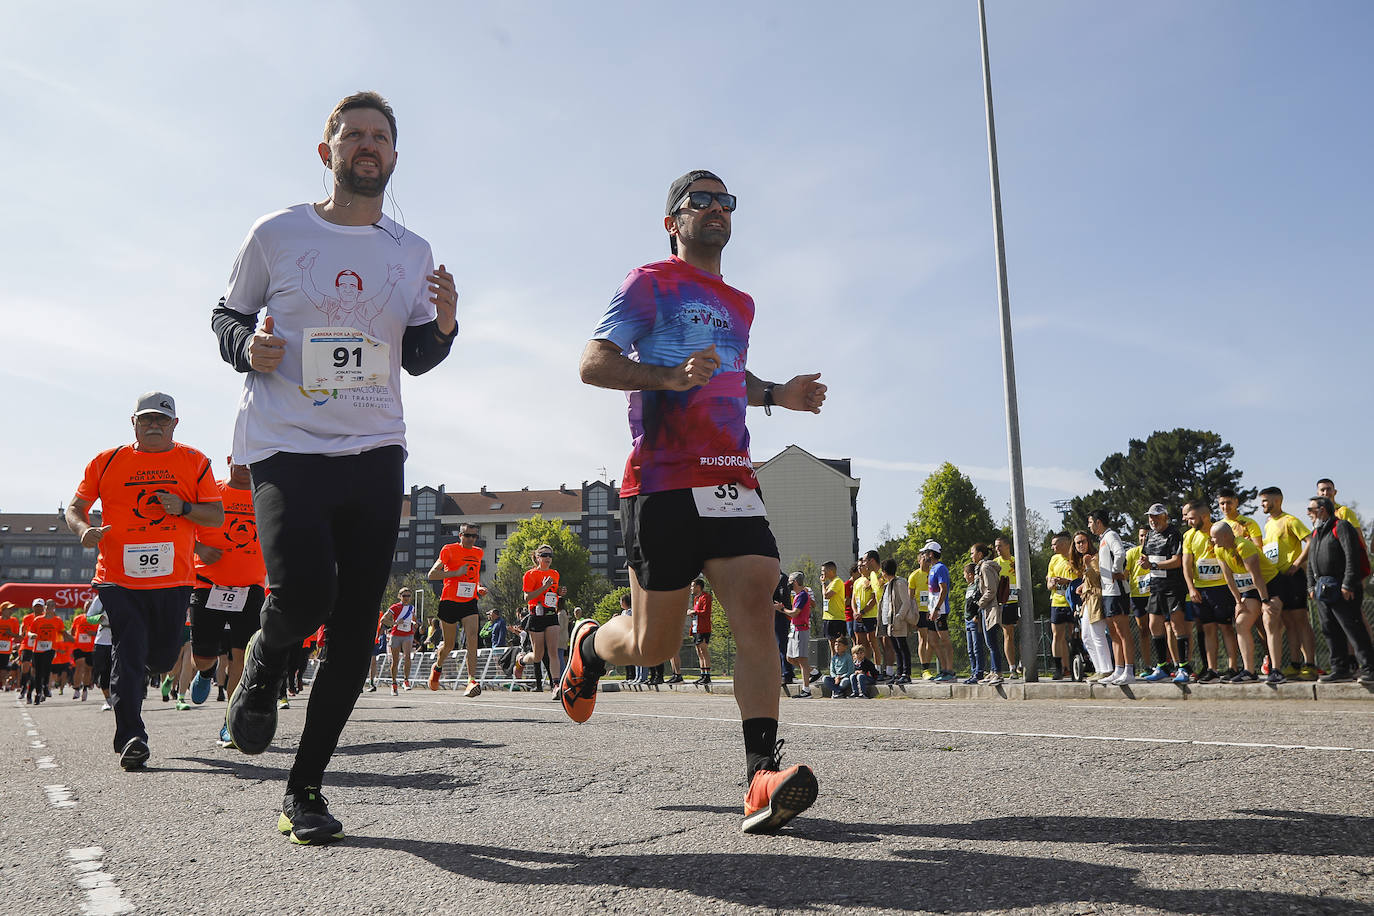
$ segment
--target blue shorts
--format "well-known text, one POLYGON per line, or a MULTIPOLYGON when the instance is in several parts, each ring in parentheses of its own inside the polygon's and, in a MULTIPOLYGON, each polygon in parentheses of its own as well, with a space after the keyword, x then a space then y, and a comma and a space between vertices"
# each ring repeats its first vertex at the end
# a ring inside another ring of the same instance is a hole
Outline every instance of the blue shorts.
POLYGON ((1070 606, 1054 606, 1052 605, 1050 609, 1050 620, 1051 624, 1056 624, 1073 623, 1076 615, 1070 606))
POLYGON ((1105 617, 1126 616, 1130 614, 1131 608, 1128 596, 1120 595, 1103 595, 1102 600, 1103 612, 1105 617))
POLYGON ((875 617, 867 617, 854 621, 854 628, 856 633, 871 633, 876 632, 879 618, 875 617))

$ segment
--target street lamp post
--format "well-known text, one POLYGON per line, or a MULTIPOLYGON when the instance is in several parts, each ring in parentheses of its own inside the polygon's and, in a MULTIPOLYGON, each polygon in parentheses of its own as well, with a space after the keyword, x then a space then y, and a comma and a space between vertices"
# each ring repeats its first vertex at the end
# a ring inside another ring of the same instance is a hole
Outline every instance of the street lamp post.
POLYGON ((1019 631, 1020 655, 1027 683, 1037 681, 1038 642, 1035 629, 1028 529, 1025 498, 1014 361, 997 154, 984 0, 978 0, 980 30, 997 271, 1000 327, 1010 478, 1013 545, 1021 612, 1019 631))

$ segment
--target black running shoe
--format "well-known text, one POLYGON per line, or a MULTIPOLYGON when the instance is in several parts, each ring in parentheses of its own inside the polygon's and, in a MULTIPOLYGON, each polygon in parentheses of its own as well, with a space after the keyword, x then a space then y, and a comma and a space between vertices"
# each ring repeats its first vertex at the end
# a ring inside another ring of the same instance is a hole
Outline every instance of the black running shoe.
POLYGON ((143 768, 150 755, 150 750, 145 740, 136 737, 129 740, 122 750, 120 757, 120 766, 127 771, 131 771, 143 768))
POLYGON ((263 661, 259 647, 260 631, 254 633, 246 648, 244 669, 239 683, 230 697, 226 714, 226 726, 232 742, 241 752, 252 755, 260 754, 271 744, 277 726, 278 712, 277 699, 284 672, 280 669, 273 671, 270 665, 263 661))
POLYGON ((288 834, 293 843, 307 845, 332 842, 344 838, 343 824, 329 813, 327 801, 320 792, 319 787, 307 787, 285 796, 278 824, 279 833, 288 834))

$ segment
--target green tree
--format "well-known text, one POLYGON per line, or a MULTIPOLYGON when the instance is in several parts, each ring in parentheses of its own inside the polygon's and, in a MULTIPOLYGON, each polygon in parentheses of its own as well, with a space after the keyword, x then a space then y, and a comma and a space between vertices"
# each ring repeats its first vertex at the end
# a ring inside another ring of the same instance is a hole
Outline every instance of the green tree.
POLYGON ((985 502, 970 479, 949 462, 945 462, 924 481, 919 492, 920 504, 906 526, 906 534, 895 550, 900 570, 910 572, 917 564, 917 555, 926 541, 934 540, 941 544, 943 561, 950 567, 960 598, 963 592, 962 564, 966 561, 969 548, 975 543, 987 541, 998 532, 985 502))
POLYGON ((622 612, 620 601, 621 597, 630 593, 629 586, 614 589, 606 594, 595 604, 592 617, 600 624, 604 624, 622 612))
MULTIPOLYGON (((524 607, 522 583, 524 572, 533 567, 533 551, 543 543, 553 547, 553 568, 560 573, 559 586, 566 589, 570 604, 576 603, 575 596, 583 596, 595 593, 593 578, 601 579, 591 569, 589 552, 561 520, 532 516, 519 523, 509 535, 498 562, 490 593, 492 600, 502 613, 513 619, 524 607)), ((580 606, 594 605, 598 602, 593 599, 580 606)))
POLYGON ((1237 492, 1244 512, 1248 512, 1258 490, 1242 487, 1242 472, 1233 465, 1235 449, 1214 432, 1179 428, 1171 431, 1155 431, 1146 440, 1129 439, 1127 451, 1114 453, 1105 458, 1095 473, 1103 486, 1088 494, 1074 498, 1063 514, 1063 526, 1069 530, 1086 529, 1087 513, 1098 507, 1108 512, 1110 526, 1122 532, 1147 525, 1146 509, 1155 502, 1163 502, 1175 519, 1179 518, 1182 502, 1201 497, 1214 501, 1218 490, 1229 487, 1237 492))

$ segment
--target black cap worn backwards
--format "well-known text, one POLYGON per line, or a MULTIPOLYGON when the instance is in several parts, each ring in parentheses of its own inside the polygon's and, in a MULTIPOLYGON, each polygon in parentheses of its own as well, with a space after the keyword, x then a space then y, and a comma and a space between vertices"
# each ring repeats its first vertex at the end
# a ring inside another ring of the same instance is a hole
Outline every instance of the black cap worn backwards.
POLYGON ((666 205, 665 214, 670 216, 674 214, 687 189, 693 182, 704 179, 710 179, 725 184, 718 176, 707 170, 698 169, 690 171, 673 181, 670 186, 666 205))

